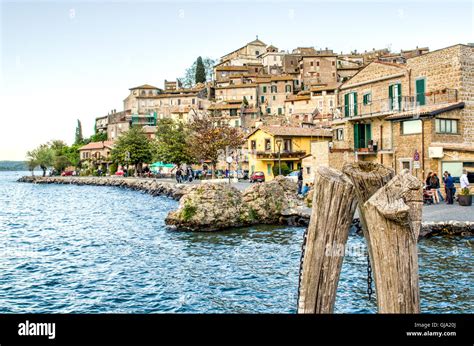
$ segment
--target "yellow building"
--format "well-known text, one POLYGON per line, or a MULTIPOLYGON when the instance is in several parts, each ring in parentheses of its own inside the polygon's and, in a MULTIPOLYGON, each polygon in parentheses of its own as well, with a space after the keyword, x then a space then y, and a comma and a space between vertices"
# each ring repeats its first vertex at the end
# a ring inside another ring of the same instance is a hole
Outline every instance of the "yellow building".
POLYGON ((249 167, 250 173, 258 171, 264 172, 267 181, 274 179, 273 170, 273 166, 278 167, 280 159, 282 164, 284 163, 292 170, 297 170, 302 165, 302 158, 311 153, 311 144, 315 142, 330 141, 332 137, 331 131, 323 129, 295 127, 267 126, 261 126, 247 136, 249 152, 249 167))

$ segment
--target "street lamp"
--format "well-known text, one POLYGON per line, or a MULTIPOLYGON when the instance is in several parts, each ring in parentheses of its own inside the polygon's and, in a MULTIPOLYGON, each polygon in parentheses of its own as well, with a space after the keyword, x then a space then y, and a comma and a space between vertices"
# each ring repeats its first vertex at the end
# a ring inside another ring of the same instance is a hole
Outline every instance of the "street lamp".
POLYGON ((226 160, 228 164, 228 181, 230 185, 231 183, 230 171, 232 160, 233 162, 233 158, 230 156, 229 155, 226 159, 226 160))
POLYGON ((278 149, 278 155, 279 171, 279 175, 283 174, 281 172, 281 147, 282 141, 281 139, 277 139, 276 142, 278 149))

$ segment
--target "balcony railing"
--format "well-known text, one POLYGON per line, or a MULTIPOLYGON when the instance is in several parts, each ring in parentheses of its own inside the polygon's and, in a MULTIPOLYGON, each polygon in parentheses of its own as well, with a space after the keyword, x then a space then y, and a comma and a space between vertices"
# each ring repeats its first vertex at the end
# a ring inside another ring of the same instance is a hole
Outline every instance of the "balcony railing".
POLYGON ((433 105, 454 102, 458 101, 457 89, 443 89, 437 91, 425 93, 424 98, 424 105, 417 101, 415 96, 403 96, 399 97, 374 100, 365 103, 361 102, 363 97, 359 95, 357 105, 346 105, 338 106, 334 114, 334 119, 341 119, 362 116, 368 116, 372 115, 376 116, 381 115, 397 113, 407 111, 415 110, 419 107, 427 105, 433 105))
MULTIPOLYGON (((252 150, 251 153, 252 154, 256 155, 257 159, 277 159, 279 158, 279 154, 278 152, 266 151, 258 151, 252 150)), ((280 154, 280 159, 300 158, 306 155, 306 151, 281 151, 280 154)))

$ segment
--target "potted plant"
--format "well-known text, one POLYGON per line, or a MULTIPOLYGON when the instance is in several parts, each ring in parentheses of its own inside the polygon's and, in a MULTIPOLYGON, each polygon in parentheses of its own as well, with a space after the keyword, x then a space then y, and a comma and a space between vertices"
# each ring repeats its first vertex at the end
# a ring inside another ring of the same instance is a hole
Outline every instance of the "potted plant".
POLYGON ((458 201, 459 205, 464 206, 471 206, 472 204, 472 196, 470 193, 469 189, 466 187, 462 189, 461 190, 458 196, 458 201))

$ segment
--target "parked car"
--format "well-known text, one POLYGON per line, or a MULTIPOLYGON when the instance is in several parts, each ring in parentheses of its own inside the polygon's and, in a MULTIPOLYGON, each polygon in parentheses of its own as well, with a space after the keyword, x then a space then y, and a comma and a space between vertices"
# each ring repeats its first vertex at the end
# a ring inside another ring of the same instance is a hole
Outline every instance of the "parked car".
POLYGON ((61 174, 61 176, 71 176, 73 175, 73 171, 63 171, 61 174))
POLYGON ((263 172, 259 171, 257 171, 252 174, 250 178, 250 183, 257 182, 265 182, 265 176, 263 172))
POLYGON ((286 176, 286 178, 292 180, 292 181, 297 182, 298 180, 298 176, 299 172, 298 171, 294 171, 292 172, 286 176))

